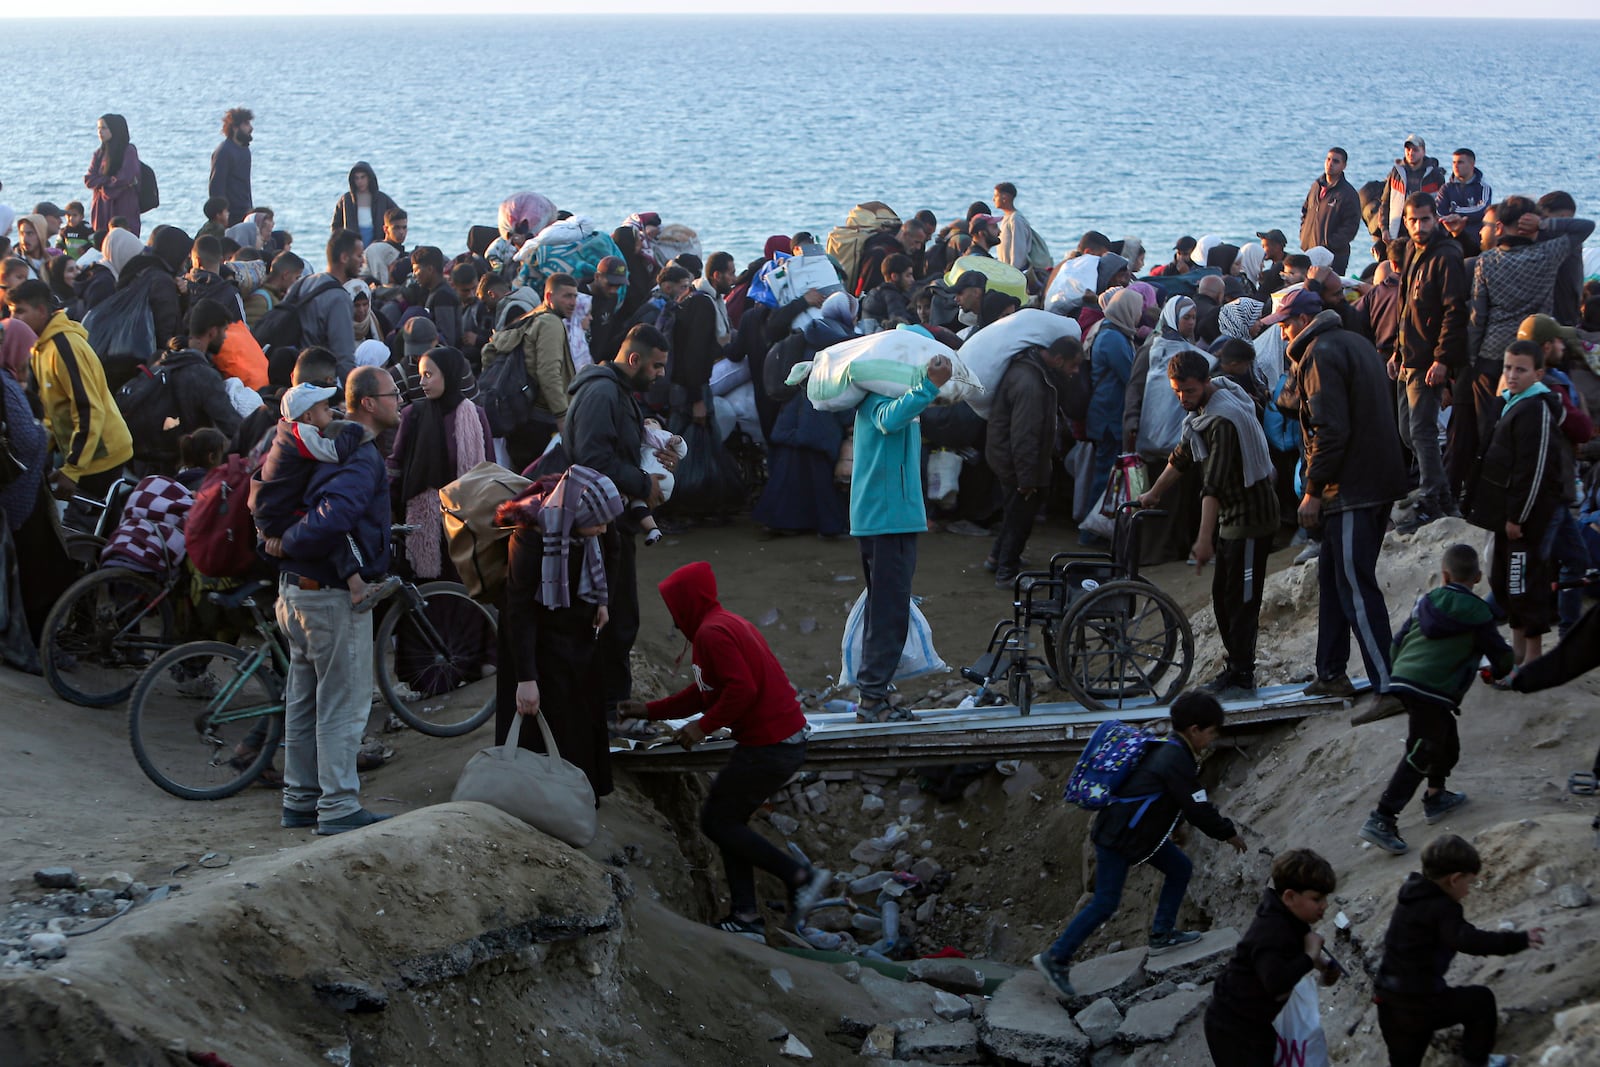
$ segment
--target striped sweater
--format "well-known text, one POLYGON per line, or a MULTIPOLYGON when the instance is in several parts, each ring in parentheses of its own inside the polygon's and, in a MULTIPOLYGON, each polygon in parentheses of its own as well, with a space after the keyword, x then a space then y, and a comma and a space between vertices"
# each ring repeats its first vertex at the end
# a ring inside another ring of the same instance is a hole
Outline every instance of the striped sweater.
POLYGON ((1199 462, 1202 479, 1201 496, 1215 496, 1218 501, 1218 538, 1233 540, 1273 536, 1279 525, 1279 507, 1273 478, 1266 478, 1250 486, 1245 485, 1243 459, 1237 431, 1226 418, 1212 419, 1202 432, 1206 442, 1207 456, 1203 461, 1197 461, 1182 440, 1171 454, 1170 461, 1180 472, 1186 472, 1199 462))

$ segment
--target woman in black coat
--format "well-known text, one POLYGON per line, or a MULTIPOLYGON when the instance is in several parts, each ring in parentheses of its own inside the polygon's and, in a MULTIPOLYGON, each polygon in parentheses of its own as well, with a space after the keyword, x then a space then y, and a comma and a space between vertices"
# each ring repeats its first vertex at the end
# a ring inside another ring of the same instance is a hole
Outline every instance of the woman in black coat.
MULTIPOLYGON (((514 715, 543 714, 562 757, 585 772, 597 798, 612 793, 608 730, 595 651, 600 630, 608 623, 607 561, 619 548, 613 522, 622 514, 623 502, 611 480, 587 467, 573 466, 562 476, 543 479, 497 510, 496 524, 514 527, 509 543, 506 588, 500 604, 495 744, 505 744, 514 715)), ((520 746, 543 753, 541 731, 530 729, 519 733, 520 746)))
POLYGON ((384 238, 384 220, 387 212, 398 207, 393 199, 381 191, 374 171, 366 161, 357 161, 348 174, 349 191, 339 199, 333 213, 331 231, 350 229, 360 234, 364 245, 369 245, 384 238))

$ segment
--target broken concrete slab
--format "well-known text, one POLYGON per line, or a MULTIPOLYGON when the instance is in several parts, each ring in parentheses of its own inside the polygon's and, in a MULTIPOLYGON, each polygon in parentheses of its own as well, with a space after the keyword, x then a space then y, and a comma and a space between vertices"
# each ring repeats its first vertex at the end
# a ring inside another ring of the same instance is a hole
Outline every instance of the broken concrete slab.
POLYGON ((907 968, 908 979, 927 983, 941 989, 960 994, 982 992, 985 984, 985 974, 964 960, 954 958, 916 959, 907 968))
POLYGON ((894 1059, 897 1033, 893 1025, 881 1024, 872 1028, 864 1039, 858 1054, 862 1057, 876 1059, 894 1059))
POLYGON ((814 1057, 807 1046, 791 1033, 785 1040, 779 1051, 782 1056, 799 1060, 810 1060, 814 1057))
POLYGON ((1094 1002, 1074 1016, 1074 1021, 1096 1048, 1104 1047, 1114 1039, 1124 1020, 1123 1015, 1110 998, 1102 997, 1094 1002))
POLYGON ((1181 1025, 1201 1010, 1210 1001, 1211 989, 1210 984, 1195 990, 1178 992, 1162 999, 1137 1004, 1130 1009, 1115 1037, 1120 1044, 1131 1045, 1151 1044, 1170 1040, 1181 1025))
POLYGON ((940 990, 934 996, 934 1011, 937 1016, 946 1021, 958 1021, 970 1018, 973 1014, 973 1008, 970 1002, 964 997, 940 990))
POLYGON ((1091 1043, 1060 1005, 1042 977, 1031 971, 1023 971, 1000 986, 989 1003, 978 1025, 979 1039, 982 1046, 996 1056, 1032 1067, 1080 1067, 1089 1054, 1091 1043))
POLYGON ((1204 932, 1198 941, 1148 958, 1144 965, 1144 971, 1152 981, 1169 980, 1175 982, 1188 981, 1198 983, 1210 981, 1219 975, 1229 960, 1239 940, 1239 933, 1231 927, 1204 932))
POLYGON ((906 1018, 928 1019, 934 1016, 934 997, 938 991, 926 984, 901 982, 885 976, 870 968, 861 968, 858 984, 864 994, 840 1019, 840 1029, 862 1037, 878 1024, 906 1018))
POLYGON ((973 1022, 957 1021, 936 1024, 900 1034, 895 1045, 895 1056, 901 1060, 918 1060, 933 1064, 967 1064, 978 1060, 978 1034, 973 1022))
POLYGON ((1126 996, 1144 984, 1144 966, 1148 950, 1140 947, 1093 958, 1074 965, 1070 971, 1070 980, 1077 998, 1082 1000, 1085 1006, 1102 995, 1117 1000, 1126 996))

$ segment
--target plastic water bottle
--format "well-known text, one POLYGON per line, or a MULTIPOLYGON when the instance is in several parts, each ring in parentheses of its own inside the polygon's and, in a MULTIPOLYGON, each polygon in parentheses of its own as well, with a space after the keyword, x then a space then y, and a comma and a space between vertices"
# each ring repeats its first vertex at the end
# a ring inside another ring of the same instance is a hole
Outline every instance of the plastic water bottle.
POLYGON ((839 699, 834 699, 826 702, 822 705, 821 712, 831 714, 847 714, 854 715, 858 706, 855 702, 839 699))

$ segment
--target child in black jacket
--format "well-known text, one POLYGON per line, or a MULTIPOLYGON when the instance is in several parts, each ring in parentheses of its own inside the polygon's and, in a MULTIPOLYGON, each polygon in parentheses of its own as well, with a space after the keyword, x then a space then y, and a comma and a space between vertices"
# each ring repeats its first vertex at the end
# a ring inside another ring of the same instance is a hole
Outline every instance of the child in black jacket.
POLYGON ((1422 852, 1423 872, 1410 874, 1400 890, 1399 900, 1386 933, 1384 951, 1375 986, 1380 1028, 1390 1056, 1390 1067, 1420 1067, 1435 1030, 1464 1023, 1461 1056, 1466 1067, 1503 1067, 1508 1058, 1491 1055, 1497 1028, 1497 1005, 1492 991, 1482 986, 1448 987, 1444 977, 1457 952, 1473 955, 1511 955, 1544 943, 1542 930, 1495 932, 1481 931, 1466 920, 1461 904, 1481 870, 1481 858, 1471 844, 1454 834, 1433 840, 1422 852))
POLYGON ((1035 966, 1060 997, 1073 997, 1069 973, 1071 956, 1094 931, 1117 912, 1128 872, 1146 861, 1165 878, 1148 939, 1152 956, 1199 939, 1199 933, 1174 929, 1192 870, 1190 859, 1170 838, 1180 819, 1187 818, 1198 830, 1243 852, 1247 847, 1231 822, 1220 814, 1198 782, 1198 756, 1212 746, 1221 733, 1224 709, 1212 694, 1191 690, 1179 696, 1171 705, 1171 731, 1167 741, 1149 745, 1137 766, 1117 790, 1118 797, 1143 799, 1141 803, 1114 803, 1098 811, 1091 832, 1097 858, 1093 900, 1075 915, 1053 946, 1032 958, 1035 966))
POLYGON ((1255 917, 1223 974, 1217 979, 1204 1022, 1206 1041, 1218 1067, 1272 1067, 1278 1047, 1273 1023, 1301 979, 1315 968, 1326 986, 1334 983, 1342 971, 1322 950, 1324 939, 1310 927, 1324 916, 1328 896, 1336 887, 1336 875, 1328 861, 1312 850, 1296 849, 1278 856, 1272 865, 1271 884, 1264 892, 1255 917))

